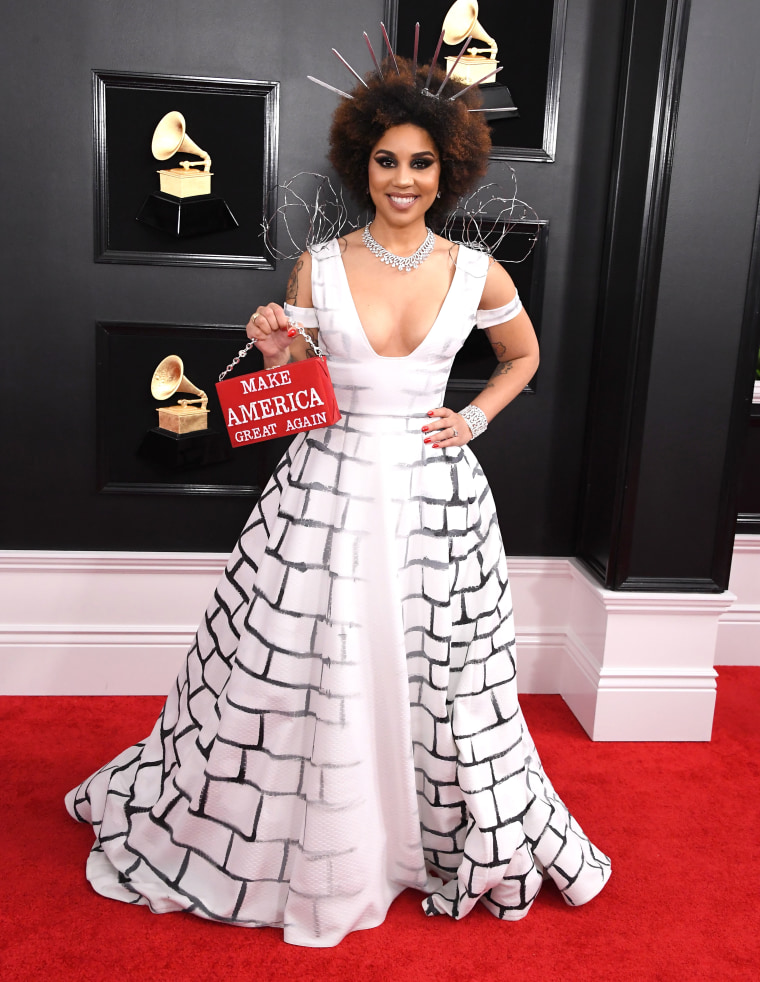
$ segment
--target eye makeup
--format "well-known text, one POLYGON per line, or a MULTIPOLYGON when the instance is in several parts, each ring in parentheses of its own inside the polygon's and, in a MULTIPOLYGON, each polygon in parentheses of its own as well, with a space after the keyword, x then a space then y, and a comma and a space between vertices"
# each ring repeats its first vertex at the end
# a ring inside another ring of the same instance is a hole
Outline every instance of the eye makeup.
MULTIPOLYGON (((413 155, 409 165, 418 169, 424 169, 432 165, 436 160, 435 156, 431 153, 427 152, 423 152, 418 155, 413 155)), ((397 165, 397 159, 395 155, 386 151, 379 151, 374 155, 373 159, 377 164, 383 167, 392 167, 397 165)))

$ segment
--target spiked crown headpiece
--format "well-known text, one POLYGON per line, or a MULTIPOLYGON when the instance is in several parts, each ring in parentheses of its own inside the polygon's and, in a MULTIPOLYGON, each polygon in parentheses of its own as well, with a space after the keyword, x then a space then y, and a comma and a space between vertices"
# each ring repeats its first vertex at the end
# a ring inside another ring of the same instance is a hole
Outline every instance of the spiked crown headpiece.
MULTIPOLYGON (((453 75, 460 60, 465 53, 472 40, 470 36, 466 38, 462 47, 437 90, 433 93, 429 87, 444 38, 444 33, 442 29, 431 63, 426 81, 421 91, 432 98, 441 99, 443 90, 453 75)), ((416 86, 418 58, 420 23, 415 24, 415 32, 411 74, 412 84, 416 86)), ((477 81, 470 84, 448 97, 448 101, 454 101, 469 90, 496 75, 502 68, 497 68, 477 81)), ((389 58, 397 75, 401 74, 385 25, 381 22, 381 28, 385 44, 388 50, 389 58)), ((309 80, 347 99, 354 99, 351 94, 310 75, 309 80)), ((363 35, 376 70, 381 79, 384 77, 381 65, 378 60, 366 30, 363 35)), ((367 85, 364 79, 335 48, 331 48, 334 54, 362 85, 367 85)), ((474 107, 468 111, 480 111, 474 107)))

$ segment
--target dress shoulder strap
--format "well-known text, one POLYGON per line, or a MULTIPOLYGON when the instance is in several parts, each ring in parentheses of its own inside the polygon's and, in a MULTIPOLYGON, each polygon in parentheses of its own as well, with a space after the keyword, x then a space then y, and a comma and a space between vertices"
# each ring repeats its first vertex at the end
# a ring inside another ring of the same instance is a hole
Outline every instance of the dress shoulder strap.
POLYGON ((463 244, 459 243, 456 261, 456 265, 464 267, 469 274, 477 278, 485 280, 492 259, 488 253, 473 249, 463 244))
POLYGON ((341 251, 339 238, 333 238, 322 243, 314 244, 309 247, 309 251, 313 262, 320 262, 340 256, 341 251))
POLYGON ((336 306, 337 298, 337 288, 340 283, 340 270, 336 263, 342 262, 340 243, 338 239, 332 239, 324 243, 309 248, 312 260, 311 282, 312 288, 312 302, 317 311, 330 309, 336 306))
POLYGON ((485 284, 490 262, 490 256, 486 253, 471 249, 462 244, 458 244, 458 250, 454 261, 457 269, 457 303, 467 314, 468 331, 475 324, 475 312, 479 305, 485 284))

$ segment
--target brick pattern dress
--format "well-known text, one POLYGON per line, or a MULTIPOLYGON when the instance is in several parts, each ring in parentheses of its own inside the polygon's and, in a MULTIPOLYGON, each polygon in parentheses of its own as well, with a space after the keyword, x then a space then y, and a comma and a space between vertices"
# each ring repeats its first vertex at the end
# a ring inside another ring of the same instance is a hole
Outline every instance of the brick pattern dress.
POLYGON ((552 878, 569 904, 583 904, 599 892, 610 874, 609 859, 591 844, 550 785, 524 722, 516 692, 514 627, 506 561, 492 497, 482 471, 470 448, 434 449, 419 434, 428 410, 442 404, 452 360, 476 322, 489 257, 460 246, 452 285, 434 324, 420 346, 406 358, 377 356, 364 333, 350 293, 337 240, 313 252, 313 309, 289 311, 307 326, 318 325, 343 418, 333 426, 296 436, 259 500, 228 562, 181 672, 152 733, 68 793, 66 805, 73 817, 92 824, 96 835, 86 874, 97 892, 161 912, 180 910, 238 925, 282 927, 287 943, 334 946, 350 931, 379 925, 396 895, 409 886, 426 892, 425 912, 463 917, 479 899, 500 919, 524 917, 545 878, 552 878))

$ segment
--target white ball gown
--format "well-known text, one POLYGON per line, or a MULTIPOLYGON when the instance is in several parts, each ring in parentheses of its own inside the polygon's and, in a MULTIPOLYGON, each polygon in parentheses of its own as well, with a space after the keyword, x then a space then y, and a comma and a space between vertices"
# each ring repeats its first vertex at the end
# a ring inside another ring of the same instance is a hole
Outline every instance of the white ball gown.
POLYGON ((408 886, 426 892, 425 912, 463 917, 479 900, 500 919, 523 918, 547 876, 573 906, 598 894, 610 874, 610 860, 586 838, 545 775, 518 705, 515 674, 515 639, 506 562, 492 495, 478 462, 468 447, 442 450, 423 443, 420 431, 430 409, 442 405, 451 363, 475 323, 489 257, 460 246, 451 288, 425 341, 406 358, 382 358, 370 347, 352 300, 337 240, 313 251, 313 309, 289 311, 308 327, 317 324, 343 418, 334 426, 297 435, 265 488, 228 562, 183 668, 152 732, 70 792, 65 803, 73 818, 91 823, 96 835, 86 874, 98 893, 163 912, 181 910, 228 923, 283 928, 285 942, 310 946, 335 946, 348 932, 381 924, 393 899, 408 886))

